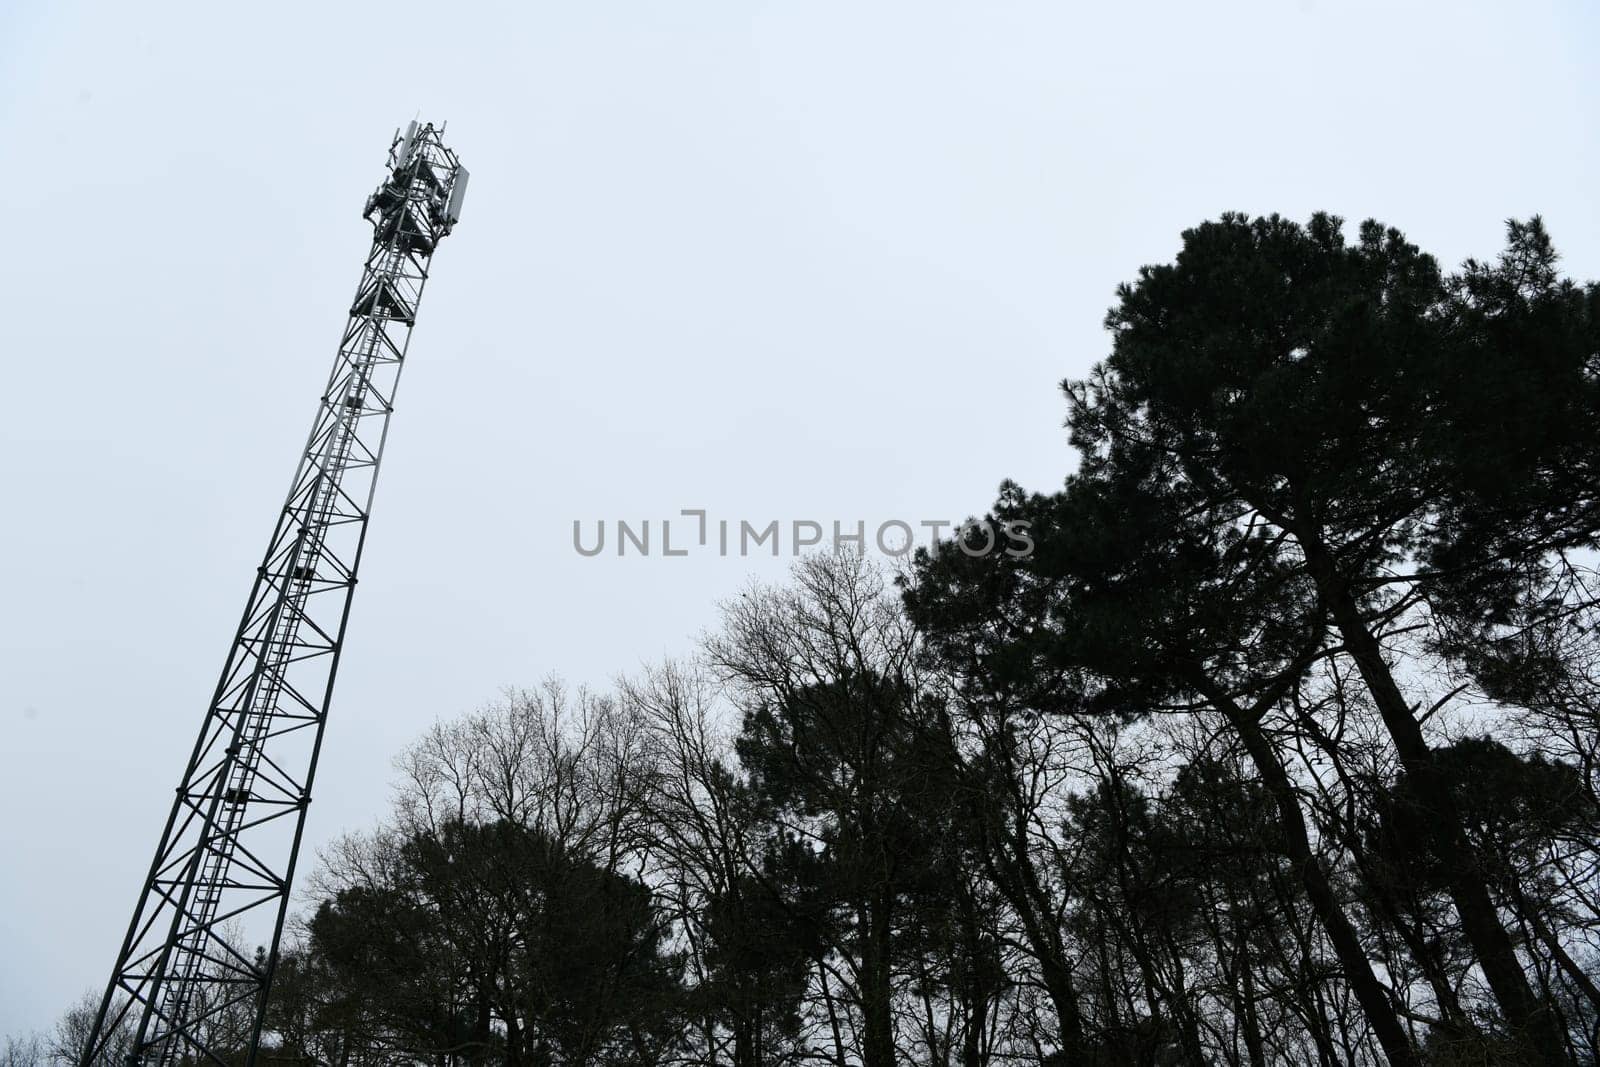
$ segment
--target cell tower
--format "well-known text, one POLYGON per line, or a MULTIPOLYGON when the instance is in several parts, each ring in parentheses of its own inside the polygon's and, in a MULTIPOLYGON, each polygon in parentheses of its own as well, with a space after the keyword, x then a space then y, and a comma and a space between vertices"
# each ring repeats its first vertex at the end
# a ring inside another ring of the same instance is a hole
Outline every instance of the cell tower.
POLYGON ((390 144, 387 177, 365 205, 375 230, 345 331, 309 436, 164 828, 81 1062, 92 1067, 117 1061, 132 1065, 254 1062, 369 517, 373 491, 400 374, 434 250, 458 221, 469 175, 441 140, 443 129, 414 122, 390 144))

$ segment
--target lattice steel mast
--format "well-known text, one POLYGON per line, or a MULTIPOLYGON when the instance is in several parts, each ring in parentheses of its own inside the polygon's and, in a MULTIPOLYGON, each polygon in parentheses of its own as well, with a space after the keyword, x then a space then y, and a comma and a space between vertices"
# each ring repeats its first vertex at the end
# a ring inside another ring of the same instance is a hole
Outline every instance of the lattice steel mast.
POLYGON ((459 218, 468 173, 441 140, 443 129, 414 122, 390 147, 387 178, 365 205, 375 232, 348 322, 310 434, 171 810, 81 1062, 88 1067, 123 1057, 130 1064, 254 1062, 369 515, 373 491, 400 373, 434 250, 459 218), (261 958, 251 946, 268 945, 261 958))

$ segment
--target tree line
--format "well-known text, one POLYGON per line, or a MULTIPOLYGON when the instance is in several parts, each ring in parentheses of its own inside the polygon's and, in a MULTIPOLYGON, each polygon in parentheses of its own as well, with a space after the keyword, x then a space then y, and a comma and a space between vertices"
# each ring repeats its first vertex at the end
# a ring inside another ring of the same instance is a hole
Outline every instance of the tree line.
MULTIPOLYGON (((349 835, 322 856, 299 928, 277 962, 262 1058, 303 1064, 710 1065, 997 1065, 1572 1064, 1600 1062, 1600 605, 1593 555, 1600 535, 1600 288, 1564 279, 1542 222, 1510 222, 1504 253, 1449 274, 1392 228, 1228 215, 1185 232, 1178 256, 1121 287, 1107 319, 1112 351, 1086 378, 1064 383, 1075 469, 1056 493, 1004 484, 987 520, 1029 524, 1032 553, 974 557, 946 543, 892 576, 858 555, 808 556, 783 585, 754 585, 728 603, 695 655, 588 692, 550 683, 431 729, 400 757, 395 805, 378 830, 349 835)), ((49 1041, 13 1042, 6 1056, 19 1065, 71 1052, 82 1009, 49 1041)))

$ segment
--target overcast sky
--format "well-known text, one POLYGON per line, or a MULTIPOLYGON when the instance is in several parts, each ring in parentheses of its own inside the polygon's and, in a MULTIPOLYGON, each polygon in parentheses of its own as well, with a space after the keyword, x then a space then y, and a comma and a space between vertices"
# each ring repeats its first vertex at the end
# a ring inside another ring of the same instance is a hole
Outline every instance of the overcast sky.
POLYGON ((1175 251, 1180 229, 1226 210, 1381 217, 1448 264, 1497 251, 1505 217, 1544 213, 1573 275, 1599 277, 1596 18, 1589 4, 1222 4, 597 2, 525 3, 461 14, 451 4, 18 4, 0 5, 0 141, 7 197, 0 265, 0 469, 7 501, 0 542, 0 1032, 47 1026, 73 998, 104 983, 335 348, 370 234, 359 214, 397 123, 441 120, 473 176, 462 224, 436 257, 395 419, 308 830, 310 847, 381 817, 390 798, 391 757, 427 725, 554 672, 594 686, 645 661, 684 652, 750 574, 778 575, 773 559, 578 557, 571 521, 660 519, 694 506, 731 520, 951 520, 984 510, 1002 476, 1049 489, 1069 468, 1057 381, 1084 373, 1107 349, 1100 322, 1118 282, 1175 251))

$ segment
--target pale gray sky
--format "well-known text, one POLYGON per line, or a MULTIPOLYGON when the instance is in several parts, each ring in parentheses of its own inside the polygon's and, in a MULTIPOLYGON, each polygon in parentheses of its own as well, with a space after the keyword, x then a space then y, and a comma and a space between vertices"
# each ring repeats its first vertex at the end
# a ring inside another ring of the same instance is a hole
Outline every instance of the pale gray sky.
POLYGON ((47 1025, 69 1001, 105 980, 337 341, 370 231, 358 215, 397 123, 441 119, 473 175, 463 223, 438 255, 399 402, 308 832, 312 847, 386 810, 392 754, 427 725, 553 671, 592 684, 690 645, 721 599, 774 560, 579 558, 569 545, 572 519, 659 518, 696 505, 728 518, 953 519, 984 509, 1004 475, 1047 489, 1068 470, 1056 383, 1104 355, 1101 319, 1117 282, 1174 252, 1180 229, 1225 210, 1382 217, 1448 263, 1498 250, 1504 217, 1544 212, 1572 274, 1600 276, 1595 9, 1583 4, 779 3, 682 3, 362 4, 7 4, 0 12, 0 146, 8 196, 0 282, 0 470, 8 503, 0 549, 0 1032, 47 1025))

